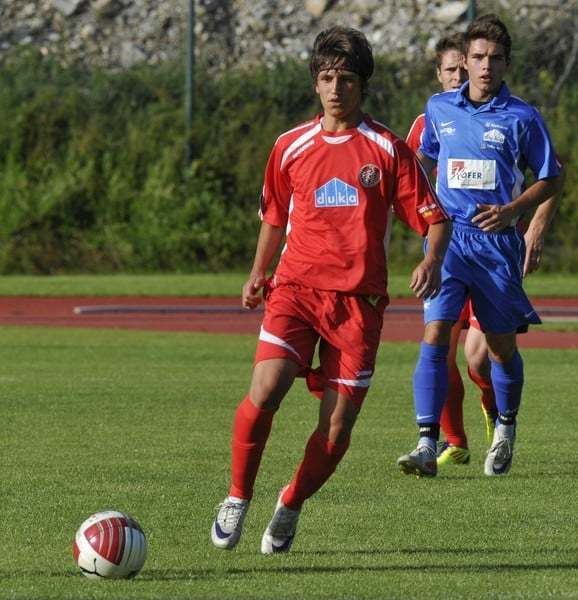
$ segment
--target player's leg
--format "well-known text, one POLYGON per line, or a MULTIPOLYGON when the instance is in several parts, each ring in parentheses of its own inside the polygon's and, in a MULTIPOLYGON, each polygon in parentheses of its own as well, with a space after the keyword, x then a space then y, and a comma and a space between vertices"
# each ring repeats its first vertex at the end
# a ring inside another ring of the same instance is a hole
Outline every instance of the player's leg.
POLYGON ((441 412, 448 392, 448 374, 447 359, 453 321, 439 321, 435 320, 426 323, 423 340, 420 346, 420 350, 413 377, 414 405, 417 425, 419 430, 419 437, 416 449, 398 459, 397 463, 404 474, 435 476, 437 472, 437 465, 436 448, 439 435, 439 425, 441 412))
POLYGON ((494 234, 480 234, 470 236, 478 249, 476 256, 483 256, 484 260, 471 267, 475 271, 471 293, 475 313, 486 336, 491 366, 490 372, 498 413, 498 418, 491 447, 488 453, 484 470, 487 475, 502 475, 508 472, 511 466, 516 429, 516 417, 520 404, 524 377, 523 362, 516 345, 516 332, 525 328, 530 324, 541 322, 522 288, 521 250, 523 243, 519 233, 513 229, 494 234))
POLYGON ((460 314, 460 319, 452 326, 448 356, 448 394, 440 415, 440 425, 446 440, 438 450, 437 467, 449 464, 468 464, 470 460, 470 455, 467 438, 464 427, 463 416, 464 384, 457 363, 457 352, 460 336, 464 325, 460 314))
POLYGON ((484 417, 486 436, 488 443, 492 441, 497 415, 497 411, 490 373, 490 364, 486 339, 484 333, 480 330, 476 320, 472 319, 466 337, 464 345, 464 351, 468 367, 468 374, 470 378, 481 391, 481 407, 484 417))
POLYGON ((307 323, 306 318, 293 290, 276 288, 267 300, 266 311, 259 338, 250 390, 238 407, 234 417, 231 448, 231 482, 228 496, 221 504, 211 532, 212 541, 218 548, 233 549, 240 537, 244 519, 250 502, 262 455, 269 436, 275 412, 297 375, 303 372, 310 364, 318 336, 307 323))
POLYGON ((319 347, 320 366, 317 384, 323 384, 318 423, 307 443, 302 461, 298 466, 289 484, 282 490, 272 519, 263 535, 261 551, 266 554, 288 551, 291 546, 303 503, 325 484, 332 475, 348 449, 351 431, 370 384, 373 373, 383 319, 384 300, 372 304, 369 300, 359 297, 330 292, 319 293, 319 315, 318 328, 322 337, 319 347))
POLYGON ((515 332, 503 334, 486 333, 491 365, 491 376, 498 412, 498 417, 492 443, 485 462, 485 475, 502 475, 507 473, 511 467, 516 431, 516 417, 520 406, 524 377, 522 358, 517 348, 515 332))
POLYGON ((214 546, 225 549, 234 549, 240 538, 244 520, 253 494, 253 490, 263 452, 270 433, 274 415, 281 401, 291 386, 295 377, 301 368, 298 364, 290 360, 277 358, 261 361, 255 365, 249 394, 241 401, 234 416, 231 446, 231 482, 228 496, 221 504, 211 530, 211 536, 214 546))
POLYGON ((295 535, 298 521, 303 503, 320 489, 332 475, 349 447, 350 437, 359 409, 347 395, 338 393, 335 389, 326 387, 320 404, 319 421, 317 427, 309 439, 305 449, 304 456, 291 481, 280 493, 274 514, 263 535, 261 549, 264 555, 289 551, 295 535))
POLYGON ((425 330, 413 376, 413 391, 416 420, 419 431, 419 440, 415 450, 400 457, 396 463, 405 474, 410 474, 435 476, 437 472, 436 449, 439 432, 440 415, 448 393, 448 369, 447 362, 452 326, 458 320, 467 295, 469 272, 468 266, 461 255, 459 246, 452 235, 442 268, 442 285, 438 294, 423 301, 425 330))

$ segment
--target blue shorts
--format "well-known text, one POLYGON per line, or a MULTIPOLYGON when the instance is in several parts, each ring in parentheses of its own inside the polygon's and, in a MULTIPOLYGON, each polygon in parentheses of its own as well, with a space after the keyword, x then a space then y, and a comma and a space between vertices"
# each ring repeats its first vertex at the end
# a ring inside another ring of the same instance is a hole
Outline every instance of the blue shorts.
POLYGON ((525 248, 523 238, 517 230, 512 228, 496 233, 484 233, 478 227, 454 223, 452 236, 442 269, 442 284, 440 292, 436 297, 427 299, 424 303, 424 323, 439 320, 457 321, 467 296, 471 295, 474 310, 483 332, 506 333, 525 330, 529 324, 540 324, 541 320, 532 306, 522 287, 522 271, 525 248))

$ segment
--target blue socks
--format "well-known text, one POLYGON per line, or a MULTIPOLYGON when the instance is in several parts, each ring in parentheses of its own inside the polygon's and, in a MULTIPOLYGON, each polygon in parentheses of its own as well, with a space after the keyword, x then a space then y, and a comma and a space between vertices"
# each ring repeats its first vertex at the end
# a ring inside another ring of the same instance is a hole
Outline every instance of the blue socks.
POLYGON ((500 363, 491 361, 491 378, 495 395, 496 403, 499 414, 498 421, 505 425, 513 425, 520 405, 524 378, 522 357, 517 350, 512 358, 507 363, 500 363))
POLYGON ((420 345, 420 352, 413 377, 414 403, 417 423, 420 428, 420 436, 436 438, 439 436, 439 422, 441 413, 448 391, 448 377, 447 358, 449 345, 432 345, 422 341, 420 345))

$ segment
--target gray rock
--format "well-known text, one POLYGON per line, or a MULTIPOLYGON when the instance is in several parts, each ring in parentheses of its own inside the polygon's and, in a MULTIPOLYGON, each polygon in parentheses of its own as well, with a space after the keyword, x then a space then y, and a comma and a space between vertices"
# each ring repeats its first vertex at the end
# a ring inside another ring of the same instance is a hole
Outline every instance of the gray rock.
POLYGON ((305 0, 305 6, 306 10, 312 15, 317 18, 321 17, 332 3, 331 0, 305 0))
POLYGON ((96 14, 102 17, 109 18, 114 16, 124 9, 124 6, 120 0, 97 0, 92 4, 92 8, 96 14))
POLYGON ((138 64, 145 62, 147 57, 146 53, 136 44, 130 41, 122 41, 120 49, 120 65, 124 68, 129 68, 138 64))
POLYGON ((52 0, 53 7, 66 16, 69 17, 79 12, 85 3, 85 0, 52 0))

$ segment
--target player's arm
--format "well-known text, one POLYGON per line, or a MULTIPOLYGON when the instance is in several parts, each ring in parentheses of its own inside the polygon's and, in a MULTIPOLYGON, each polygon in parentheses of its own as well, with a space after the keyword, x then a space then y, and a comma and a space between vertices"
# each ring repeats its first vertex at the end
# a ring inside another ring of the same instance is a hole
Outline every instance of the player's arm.
POLYGON ((526 249, 523 270, 523 277, 535 271, 539 268, 544 245, 544 239, 556 211, 559 197, 555 196, 548 199, 537 208, 530 222, 524 238, 526 249))
POLYGON ((247 282, 243 285, 242 292, 242 307, 250 309, 255 309, 260 303, 262 298, 260 292, 266 282, 267 276, 267 271, 273 259, 276 255, 279 249, 284 236, 284 228, 272 225, 264 221, 261 225, 258 241, 252 268, 247 282))
POLYGON ((413 271, 410 282, 410 288, 418 298, 424 298, 436 295, 441 287, 441 269, 446 250, 451 236, 452 227, 451 222, 439 202, 422 168, 418 163, 416 156, 411 154, 407 146, 402 143, 397 143, 396 148, 399 159, 397 172, 398 178, 397 193, 394 199, 394 208, 396 215, 417 232, 427 237, 426 254, 424 258, 413 271))
POLYGON ((472 219, 472 223, 476 224, 480 229, 486 232, 493 232, 500 231, 509 226, 518 218, 527 211, 531 211, 549 199, 559 194, 562 188, 562 178, 559 174, 558 176, 540 180, 535 182, 513 201, 505 205, 495 205, 481 204, 477 205, 477 213, 472 219))
MULTIPOLYGON (((544 245, 544 239, 552 221, 558 206, 559 194, 549 198, 538 206, 530 222, 527 230, 524 236, 526 250, 523 271, 523 277, 535 271, 539 268, 544 245)), ((561 175, 563 184, 565 177, 565 172, 563 168, 561 175)))
POLYGON ((413 271, 410 284, 411 289, 418 298, 426 298, 434 296, 439 292, 441 285, 441 269, 445 254, 450 240, 452 229, 451 221, 447 220, 429 225, 427 236, 427 251, 424 258, 413 271))

